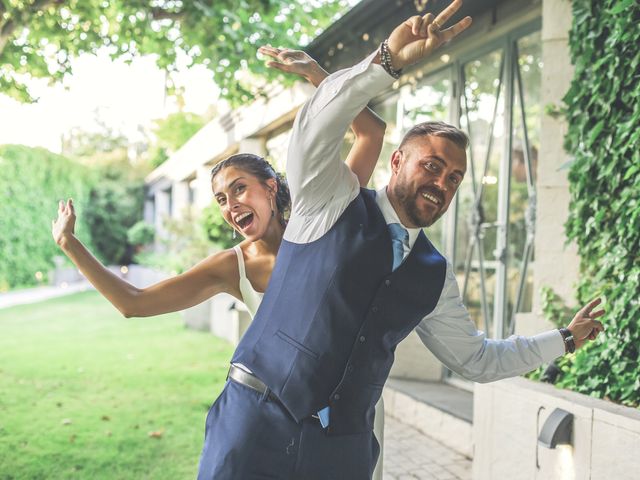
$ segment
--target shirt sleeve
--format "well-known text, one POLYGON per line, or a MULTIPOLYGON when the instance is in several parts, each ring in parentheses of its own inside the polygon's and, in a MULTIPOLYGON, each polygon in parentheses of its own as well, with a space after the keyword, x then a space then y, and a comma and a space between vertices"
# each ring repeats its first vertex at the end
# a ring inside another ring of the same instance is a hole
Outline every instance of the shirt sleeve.
POLYGON ((528 337, 514 335, 502 340, 487 339, 485 333, 477 329, 463 304, 452 266, 448 261, 445 283, 442 294, 435 309, 423 319, 416 329, 421 340, 439 360, 452 370, 467 379, 483 383, 523 374, 551 361, 565 353, 564 342, 558 330, 554 330, 528 337))
POLYGON ((394 79, 379 65, 373 63, 374 53, 357 65, 337 72, 326 78, 297 114, 292 131, 287 158, 286 173, 292 199, 291 214, 285 237, 292 242, 299 232, 304 232, 305 240, 310 241, 320 237, 332 226, 347 206, 359 193, 359 184, 356 176, 339 157, 345 133, 353 119, 367 104, 372 97, 393 83, 394 79))

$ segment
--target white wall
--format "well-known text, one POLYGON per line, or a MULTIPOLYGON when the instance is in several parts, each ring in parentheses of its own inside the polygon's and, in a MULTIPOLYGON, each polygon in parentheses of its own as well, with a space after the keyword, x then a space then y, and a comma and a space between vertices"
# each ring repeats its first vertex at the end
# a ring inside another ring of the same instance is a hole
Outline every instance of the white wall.
POLYGON ((474 452, 473 479, 552 480, 596 480, 600 479, 633 480, 639 478, 640 466, 640 411, 572 392, 558 389, 550 385, 518 378, 487 384, 477 384, 474 393, 474 413, 473 432, 474 452), (572 445, 559 447, 552 450, 538 445, 537 439, 545 420, 556 407, 574 414, 572 445))

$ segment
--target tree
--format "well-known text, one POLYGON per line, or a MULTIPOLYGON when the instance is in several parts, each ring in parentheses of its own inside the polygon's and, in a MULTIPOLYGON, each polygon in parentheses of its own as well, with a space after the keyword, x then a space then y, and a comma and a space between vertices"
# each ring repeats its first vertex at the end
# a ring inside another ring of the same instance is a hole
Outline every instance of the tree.
POLYGON ((347 6, 347 0, 301 0, 294 2, 283 0, 197 0, 191 1, 155 0, 0 0, 0 91, 22 101, 34 101, 26 85, 28 76, 59 81, 71 72, 71 59, 83 53, 93 53, 105 46, 113 58, 123 58, 129 61, 139 55, 152 54, 156 56, 158 66, 171 72, 176 70, 177 56, 186 55, 187 66, 202 64, 210 69, 223 97, 227 98, 235 105, 246 102, 259 93, 259 86, 254 86, 256 75, 266 80, 284 81, 277 71, 267 68, 256 56, 257 46, 268 43, 289 46, 304 45, 335 19, 347 6))
POLYGON ((153 167, 157 167, 166 160, 195 134, 199 130, 206 124, 210 117, 208 115, 202 116, 192 113, 180 111, 169 115, 162 119, 156 120, 152 129, 155 139, 149 153, 150 162, 153 167))
MULTIPOLYGON (((150 169, 148 163, 135 159, 131 162, 127 149, 127 140, 124 136, 98 121, 98 127, 95 131, 74 130, 65 142, 65 154, 71 158, 78 164, 86 167, 92 178, 90 191, 83 203, 84 210, 83 219, 91 233, 95 254, 103 261, 110 264, 130 264, 134 253, 134 245, 128 241, 128 230, 143 218, 144 186, 144 178, 150 169)), ((82 203, 77 200, 76 205, 82 203)))

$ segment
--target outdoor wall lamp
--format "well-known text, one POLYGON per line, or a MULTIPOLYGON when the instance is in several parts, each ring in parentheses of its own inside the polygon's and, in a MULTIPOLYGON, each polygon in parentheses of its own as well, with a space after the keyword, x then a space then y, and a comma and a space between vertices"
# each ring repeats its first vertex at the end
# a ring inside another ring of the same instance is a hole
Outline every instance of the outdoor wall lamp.
POLYGON ((571 439, 573 423, 573 414, 556 407, 546 420, 538 436, 538 444, 550 449, 555 449, 557 445, 567 444, 571 444, 571 439))

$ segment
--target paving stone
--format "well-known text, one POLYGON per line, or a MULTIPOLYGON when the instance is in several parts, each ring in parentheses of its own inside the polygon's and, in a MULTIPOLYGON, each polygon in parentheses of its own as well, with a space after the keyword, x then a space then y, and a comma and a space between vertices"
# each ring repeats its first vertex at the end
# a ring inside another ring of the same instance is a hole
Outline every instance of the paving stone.
POLYGON ((385 419, 384 440, 384 463, 383 480, 471 480, 471 460, 444 446, 439 442, 412 427, 388 415, 385 419))

